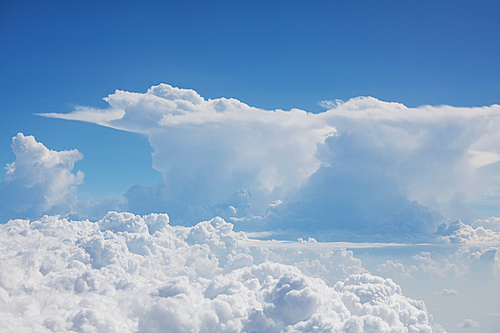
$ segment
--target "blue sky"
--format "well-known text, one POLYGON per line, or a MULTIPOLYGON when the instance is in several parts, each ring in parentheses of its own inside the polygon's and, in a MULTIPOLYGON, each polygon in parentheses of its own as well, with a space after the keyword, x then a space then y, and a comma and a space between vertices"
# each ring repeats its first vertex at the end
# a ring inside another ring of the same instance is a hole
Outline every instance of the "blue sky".
MULTIPOLYGON (((436 321, 433 330, 493 332, 499 324, 498 296, 500 224, 500 20, 500 2, 494 1, 149 1, 1 1, 0 10, 0 165, 5 165, 5 180, 0 183, 0 223, 16 218, 40 219, 44 214, 97 221, 110 210, 127 211, 135 214, 168 213, 171 225, 183 226, 175 237, 209 227, 196 223, 219 216, 253 238, 299 240, 294 246, 311 246, 311 254, 287 258, 286 245, 265 242, 251 247, 284 248, 278 263, 298 266, 307 276, 345 278, 354 272, 370 272, 396 281, 410 298, 423 298, 436 321), (335 255, 352 261, 337 263, 353 269, 342 276, 312 262, 320 257, 324 247, 345 248, 335 255), (310 237, 329 243, 305 242, 310 237)), ((238 255, 257 261, 260 256, 248 249, 238 255)), ((130 218, 124 214, 110 219, 127 224, 130 218)), ((96 227, 119 234, 120 227, 96 227)), ((83 226, 78 237, 91 237, 83 226)), ((38 219, 32 226, 49 222, 38 219)))
POLYGON ((144 156, 149 145, 144 140, 83 124, 71 124, 41 119, 32 114, 44 112, 70 112, 75 105, 105 107, 102 98, 118 89, 141 92, 158 83, 193 89, 206 98, 233 97, 250 105, 266 109, 283 109, 300 108, 314 113, 321 110, 317 103, 323 100, 347 99, 359 96, 372 96, 381 100, 401 102, 408 106, 430 105, 480 106, 498 103, 499 82, 498 3, 494 1, 463 2, 449 1, 428 1, 416 3, 387 1, 311 2, 227 2, 223 1, 116 2, 57 2, 3 1, 0 28, 2 50, 0 54, 3 138, 0 160, 3 164, 11 162, 10 138, 19 132, 35 135, 38 140, 57 150, 78 148, 86 157, 78 166, 86 171, 87 177, 79 191, 84 198, 95 192, 110 194, 108 188, 115 187, 117 196, 134 183, 149 184, 160 179, 144 156), (113 149, 98 151, 101 141, 104 136, 116 144, 113 149), (97 177, 97 170, 105 170, 113 164, 115 176, 97 177), (124 156, 132 150, 144 157, 131 160, 124 156))

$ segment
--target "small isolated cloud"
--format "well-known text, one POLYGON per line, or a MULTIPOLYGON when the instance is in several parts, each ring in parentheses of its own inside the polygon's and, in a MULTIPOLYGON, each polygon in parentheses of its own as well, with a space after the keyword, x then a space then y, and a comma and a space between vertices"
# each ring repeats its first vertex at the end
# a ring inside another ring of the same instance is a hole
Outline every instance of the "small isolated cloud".
POLYGON ((436 292, 436 294, 446 296, 454 296, 458 294, 458 292, 452 289, 444 289, 440 292, 436 292))
POLYGON ((486 313, 485 316, 498 317, 500 317, 500 312, 496 313, 486 313))
POLYGON ((74 163, 83 158, 82 154, 76 150, 64 151, 59 152, 48 149, 41 143, 37 142, 33 136, 25 136, 21 132, 12 139, 12 149, 17 159, 12 163, 7 165, 5 179, 0 185, 0 216, 4 223, 9 218, 39 217, 43 213, 56 213, 65 214, 70 213, 76 201, 76 186, 83 181, 84 174, 80 171, 73 173, 74 163))
POLYGON ((471 319, 466 319, 465 321, 457 325, 457 327, 467 329, 471 329, 480 328, 480 326, 479 322, 475 321, 471 319))

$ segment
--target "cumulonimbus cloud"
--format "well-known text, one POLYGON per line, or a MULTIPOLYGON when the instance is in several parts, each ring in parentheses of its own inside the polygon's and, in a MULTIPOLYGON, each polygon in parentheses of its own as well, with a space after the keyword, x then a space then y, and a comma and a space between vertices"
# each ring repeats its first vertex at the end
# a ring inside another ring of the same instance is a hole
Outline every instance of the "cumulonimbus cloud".
POLYGON ((397 179, 400 184, 407 192, 409 198, 431 206, 433 200, 442 205, 451 200, 452 195, 457 192, 465 193, 469 202, 482 203, 489 200, 499 200, 497 167, 500 160, 500 105, 470 108, 445 106, 423 106, 416 108, 409 108, 399 103, 387 103, 368 97, 351 99, 347 102, 323 103, 330 110, 323 114, 328 119, 328 123, 336 128, 340 136, 348 136, 350 152, 341 151, 351 155, 353 159, 348 165, 364 161, 373 169, 380 169, 381 173, 397 179))
POLYGON ((327 111, 316 114, 296 109, 268 111, 249 106, 234 99, 205 99, 193 90, 177 88, 164 84, 152 87, 145 93, 118 91, 105 98, 111 107, 103 110, 81 107, 68 114, 41 114, 42 116, 91 122, 127 131, 146 133, 154 150, 153 167, 164 174, 164 183, 148 188, 137 186, 130 189, 126 196, 130 206, 142 212, 146 207, 171 213, 173 220, 189 220, 193 223, 201 219, 221 214, 234 220, 259 219, 280 223, 286 220, 289 228, 304 225, 328 229, 355 226, 358 230, 370 225, 370 234, 376 230, 387 233, 432 233, 445 217, 460 218, 469 224, 480 215, 468 206, 492 205, 500 202, 498 166, 500 162, 500 106, 478 107, 425 106, 409 108, 399 103, 384 102, 371 97, 359 97, 348 101, 322 102, 327 111), (245 191, 245 203, 238 199, 241 207, 230 204, 231 198, 245 191), (148 193, 148 202, 138 200, 140 193, 148 193))
MULTIPOLYGON (((153 155, 153 167, 164 174, 166 189, 150 191, 157 193, 160 199, 155 201, 167 203, 163 208, 175 217, 185 215, 188 210, 198 210, 225 202, 236 191, 244 189, 253 193, 253 200, 264 204, 277 199, 285 192, 301 184, 318 169, 321 163, 315 156, 318 144, 323 143, 327 137, 335 134, 335 129, 313 114, 300 110, 284 111, 280 110, 268 111, 252 107, 233 99, 204 99, 193 90, 181 89, 162 84, 151 88, 144 94, 118 91, 104 99, 111 105, 107 111, 81 107, 70 114, 41 114, 44 116, 91 122, 128 131, 146 133, 155 151, 153 155), (177 214, 178 207, 183 207, 184 212, 177 214)), ((205 217, 194 214, 193 221, 205 217)), ((132 191, 127 197, 134 198, 132 191)), ((138 204, 129 203, 133 207, 138 204)))
POLYGON ((335 133, 335 129, 313 114, 297 109, 286 111, 281 110, 269 111, 251 107, 234 99, 212 99, 206 100, 193 90, 175 88, 165 84, 150 88, 145 94, 118 91, 104 99, 110 104, 109 110, 102 110, 80 107, 71 114, 40 114, 49 117, 85 121, 124 130, 148 134, 154 150, 154 167, 168 176, 169 172, 176 173, 175 167, 166 166, 175 161, 192 162, 184 164, 184 174, 195 177, 193 174, 201 168, 212 174, 225 174, 237 179, 239 173, 256 178, 260 187, 272 191, 276 187, 290 188, 298 185, 318 169, 320 163, 315 157, 316 145, 335 133), (172 145, 165 144, 171 140, 172 145))

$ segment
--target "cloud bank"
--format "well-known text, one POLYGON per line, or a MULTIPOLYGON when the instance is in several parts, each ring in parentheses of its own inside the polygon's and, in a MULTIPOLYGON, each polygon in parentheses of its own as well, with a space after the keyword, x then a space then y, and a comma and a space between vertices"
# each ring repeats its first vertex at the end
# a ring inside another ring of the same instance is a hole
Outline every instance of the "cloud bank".
POLYGON ((471 208, 499 204, 500 106, 469 108, 445 106, 427 106, 409 108, 399 103, 388 103, 369 97, 354 98, 348 101, 322 102, 327 111, 316 114, 296 109, 268 111, 249 106, 234 99, 219 98, 206 100, 194 91, 161 84, 152 87, 145 93, 135 93, 118 90, 105 99, 111 107, 103 110, 81 107, 69 114, 42 114, 42 116, 90 122, 118 129, 146 134, 153 149, 153 167, 164 174, 164 182, 148 187, 137 185, 127 190, 125 210, 143 214, 153 211, 170 213, 173 222, 188 225, 218 215, 234 222, 237 228, 332 230, 364 230, 362 234, 431 235, 445 220, 458 218, 469 224, 481 216, 471 208))
POLYGON ((170 225, 166 214, 135 215, 128 213, 111 212, 98 222, 72 221, 56 216, 47 216, 38 220, 12 220, 0 227, 0 327, 5 331, 30 332, 333 332, 431 332, 430 320, 424 304, 404 296, 400 287, 391 280, 369 275, 347 250, 275 251, 271 249, 240 246, 238 242, 247 240, 245 233, 232 231, 233 225, 217 218, 188 227, 170 225), (328 284, 316 277, 313 265, 323 274, 337 277, 328 284))

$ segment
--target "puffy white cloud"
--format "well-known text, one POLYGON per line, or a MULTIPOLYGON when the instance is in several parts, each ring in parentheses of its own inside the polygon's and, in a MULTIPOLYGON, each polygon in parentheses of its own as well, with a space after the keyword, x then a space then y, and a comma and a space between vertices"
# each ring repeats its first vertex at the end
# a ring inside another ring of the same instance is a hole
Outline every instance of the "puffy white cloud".
MULTIPOLYGON (((385 276, 394 278, 400 281, 403 279, 413 278, 417 281, 428 278, 447 280, 460 279, 468 279, 472 281, 494 278, 499 267, 497 255, 498 247, 490 247, 486 244, 484 247, 473 245, 463 245, 458 247, 448 246, 439 249, 439 245, 431 251, 424 251, 414 255, 409 258, 404 256, 399 257, 404 261, 404 263, 397 260, 383 259, 386 261, 377 265, 377 273, 385 276)), ((435 294, 452 295, 457 292, 452 289, 445 289, 435 294)))
POLYGON ((39 216, 43 213, 49 213, 54 212, 63 214, 70 213, 76 201, 76 186, 82 182, 84 174, 80 171, 73 175, 74 163, 83 158, 82 154, 76 150, 58 152, 48 149, 41 143, 37 142, 33 136, 25 136, 19 132, 12 140, 12 148, 17 159, 6 167, 5 181, 0 184, 0 216, 5 221, 10 218, 39 216))
POLYGON ((359 261, 353 259, 350 251, 338 250, 316 253, 281 252, 263 248, 252 248, 238 244, 248 240, 244 233, 232 231, 232 225, 219 218, 199 223, 192 227, 170 226, 167 214, 152 214, 142 217, 129 213, 111 212, 98 222, 73 221, 55 216, 46 216, 39 220, 12 220, 0 227, 0 322, 6 331, 75 332, 263 332, 432 332, 429 317, 422 301, 416 301, 404 296, 399 286, 392 281, 361 272, 359 261), (343 277, 328 284, 304 265, 326 254, 330 256, 322 263, 330 262, 326 270, 339 270, 335 266, 342 266, 343 277))
MULTIPOLYGON (((500 232, 484 228, 479 221, 489 221, 487 220, 477 220, 474 225, 480 225, 475 228, 472 226, 465 224, 458 219, 447 224, 446 223, 440 224, 435 234, 440 236, 439 241, 449 243, 458 244, 481 245, 486 246, 489 244, 497 247, 500 243, 500 232)), ((495 218, 491 218, 490 221, 496 220, 495 218)))
POLYGON ((458 294, 459 293, 455 290, 451 289, 443 289, 442 291, 437 293, 437 294, 447 296, 454 296, 458 294))
MULTIPOLYGON (((472 281, 493 279, 498 273, 500 268, 500 260, 498 256, 498 250, 500 246, 500 235, 496 232, 489 229, 485 229, 481 226, 474 228, 463 223, 459 219, 447 224, 440 225, 437 232, 434 245, 428 244, 415 245, 411 250, 415 254, 396 256, 397 259, 392 259, 395 252, 390 253, 391 259, 380 257, 375 260, 380 261, 376 267, 376 273, 399 280, 414 278, 416 282, 422 279, 437 278, 445 280, 454 279, 462 280, 466 279, 472 281), (422 251, 420 246, 426 246, 426 250, 422 251)), ((444 289, 440 294, 449 295, 453 294, 453 289, 444 289)))
POLYGON ((470 329, 480 328, 480 326, 479 322, 475 321, 471 319, 466 319, 465 321, 457 325, 457 327, 461 328, 470 329))
POLYGON ((393 276, 399 276, 405 278, 410 278, 412 277, 411 273, 418 270, 419 269, 415 266, 406 267, 401 263, 396 260, 396 261, 391 260, 387 259, 385 263, 380 264, 377 268, 377 272, 384 272, 385 274, 389 274, 393 276))
POLYGON ((474 221, 471 225, 473 228, 482 227, 485 229, 489 229, 495 232, 500 232, 500 218, 492 217, 491 217, 487 219, 478 219, 474 221))

